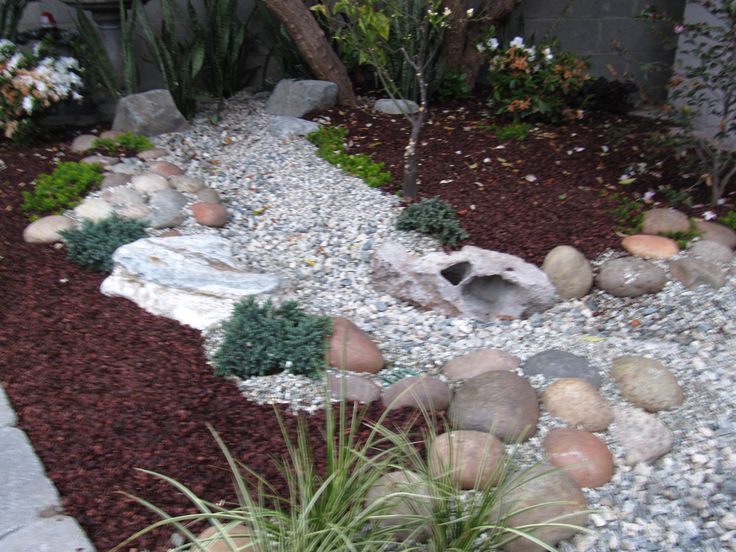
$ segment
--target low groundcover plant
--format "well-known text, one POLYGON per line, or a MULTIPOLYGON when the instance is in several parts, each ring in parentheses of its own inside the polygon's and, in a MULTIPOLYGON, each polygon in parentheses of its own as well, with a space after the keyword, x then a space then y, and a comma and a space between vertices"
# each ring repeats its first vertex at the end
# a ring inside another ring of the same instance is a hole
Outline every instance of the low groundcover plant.
POLYGON ((73 162, 65 162, 59 164, 51 174, 45 173, 36 177, 33 192, 22 192, 23 202, 20 208, 33 219, 44 214, 58 214, 77 205, 81 200, 83 195, 98 185, 103 179, 101 165, 73 162))
POLYGON ((398 217, 396 227, 400 230, 416 231, 435 237, 443 244, 452 245, 468 237, 468 233, 460 227, 455 210, 446 202, 436 197, 429 199, 423 199, 407 207, 398 217))

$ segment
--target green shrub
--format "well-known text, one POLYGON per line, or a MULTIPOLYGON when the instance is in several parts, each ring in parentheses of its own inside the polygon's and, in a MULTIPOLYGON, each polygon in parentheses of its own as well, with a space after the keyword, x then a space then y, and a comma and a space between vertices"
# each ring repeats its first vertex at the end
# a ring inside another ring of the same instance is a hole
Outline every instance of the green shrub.
POLYGON ((724 216, 719 219, 720 223, 727 226, 736 231, 736 211, 730 211, 724 216))
POLYGON ((384 163, 376 162, 367 154, 356 154, 352 155, 345 152, 344 142, 348 131, 343 127, 329 127, 325 126, 308 135, 307 139, 318 147, 318 155, 330 163, 337 166, 349 173, 362 179, 371 187, 378 187, 390 181, 392 177, 390 173, 383 170, 384 163))
POLYGON ((467 77, 463 71, 458 69, 451 69, 443 72, 435 93, 440 100, 464 100, 469 98, 472 91, 467 81, 467 77))
POLYGON ((526 139, 531 128, 532 124, 521 122, 514 123, 511 123, 503 126, 493 125, 490 128, 495 134, 498 139, 503 141, 512 140, 522 141, 526 139))
POLYGON ((397 222, 397 229, 415 231, 433 236, 440 240, 443 244, 454 245, 457 241, 465 239, 470 235, 460 227, 456 213, 450 205, 437 197, 431 199, 424 199, 407 207, 399 216, 397 222))
POLYGON ((79 229, 70 229, 61 231, 60 234, 67 244, 67 257, 70 261, 93 270, 103 272, 109 272, 113 269, 112 255, 118 247, 137 240, 146 236, 145 228, 143 224, 137 221, 115 216, 96 222, 85 220, 79 229))
POLYGON ((126 132, 113 139, 105 138, 96 138, 91 146, 95 149, 101 149, 105 151, 110 155, 116 155, 119 150, 132 151, 140 151, 153 148, 154 145, 147 137, 130 132, 126 132))
POLYGON ((21 208, 24 213, 32 215, 32 219, 38 218, 38 215, 59 213, 75 206, 81 201, 82 195, 95 187, 102 181, 101 166, 74 162, 60 163, 52 173, 39 175, 35 180, 35 188, 33 192, 23 192, 23 201, 21 208))
POLYGON ((232 316, 223 324, 225 334, 224 341, 213 357, 217 375, 236 375, 243 378, 275 374, 285 370, 295 374, 312 375, 324 368, 326 339, 333 331, 330 318, 313 316, 302 311, 294 301, 288 301, 276 308, 270 300, 260 307, 252 297, 237 303, 232 316))

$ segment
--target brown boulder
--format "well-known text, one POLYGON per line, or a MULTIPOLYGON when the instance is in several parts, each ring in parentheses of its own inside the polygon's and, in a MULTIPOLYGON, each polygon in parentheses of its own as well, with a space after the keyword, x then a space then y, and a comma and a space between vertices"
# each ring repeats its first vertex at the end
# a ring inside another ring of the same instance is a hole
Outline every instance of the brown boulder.
POLYGON ((370 403, 379 400, 381 395, 381 388, 375 383, 369 379, 354 374, 344 373, 340 375, 330 374, 328 377, 328 381, 332 398, 339 399, 344 396, 346 402, 358 402, 364 404, 370 403))
MULTIPOLYGON (((206 552, 231 552, 232 548, 222 537, 216 528, 213 526, 208 528, 196 537, 202 544, 206 552)), ((227 534, 231 537, 234 545, 240 549, 252 543, 249 529, 240 522, 227 530, 227 534)))
POLYGON ((181 168, 174 164, 166 161, 160 161, 153 163, 149 169, 150 172, 166 177, 176 176, 184 174, 181 168))
POLYGON ((542 395, 543 405, 551 414, 558 417, 571 426, 580 427, 588 431, 604 431, 613 420, 613 413, 607 401, 603 398, 595 387, 589 383, 580 379, 572 378, 564 378, 556 381, 547 387, 542 395))
POLYGON ((428 461, 430 469, 434 477, 448 474, 454 484, 463 489, 485 489, 498 482, 503 475, 502 470, 504 466, 505 458, 504 448, 502 442, 492 434, 483 432, 458 430, 442 434, 436 437, 430 447, 428 454, 428 461))
POLYGON ((675 241, 666 237, 641 234, 637 234, 625 237, 622 241, 622 247, 627 251, 636 257, 654 259, 668 259, 676 255, 679 251, 679 247, 675 241))
POLYGON ((384 364, 382 353, 369 337, 352 322, 342 317, 335 317, 333 323, 333 333, 330 339, 328 357, 329 365, 339 369, 355 372, 365 372, 374 374, 381 370, 384 364))
POLYGON ((487 372, 501 370, 514 370, 519 366, 520 362, 519 358, 507 352, 497 349, 486 349, 472 352, 452 359, 443 366, 442 371, 447 378, 453 382, 472 378, 487 372))
POLYGON ((543 445, 550 463, 555 466, 560 468, 581 487, 588 488, 598 487, 610 481, 614 468, 613 456, 607 446, 597 437, 587 431, 565 428, 551 430, 545 439, 543 445))
POLYGON ((697 220, 695 224, 698 231, 701 231, 701 240, 713 241, 717 242, 731 249, 736 248, 736 232, 724 225, 712 222, 700 220, 697 220))
POLYGON ((688 232, 690 229, 690 221, 687 215, 675 209, 669 208, 658 208, 649 210, 643 214, 642 229, 642 234, 650 234, 654 235, 664 233, 688 232))
POLYGON ((447 409, 452 398, 452 391, 447 383, 433 377, 423 375, 403 378, 384 389, 381 398, 384 407, 389 410, 405 407, 412 407, 434 412, 447 409))
POLYGON ((199 202, 192 205, 191 208, 192 213, 196 221, 200 224, 212 227, 222 227, 227 223, 229 216, 225 207, 218 203, 209 203, 199 202))

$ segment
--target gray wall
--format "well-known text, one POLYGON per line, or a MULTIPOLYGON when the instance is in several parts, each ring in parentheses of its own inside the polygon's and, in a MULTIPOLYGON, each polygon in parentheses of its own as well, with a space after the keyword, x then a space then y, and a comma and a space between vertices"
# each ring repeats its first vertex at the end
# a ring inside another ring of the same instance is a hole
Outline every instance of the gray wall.
POLYGON ((537 42, 554 26, 553 35, 557 37, 562 49, 590 56, 592 74, 610 78, 615 75, 632 77, 644 89, 646 100, 659 101, 666 99, 664 87, 669 77, 669 70, 652 73, 643 70, 642 64, 661 64, 670 68, 674 58, 674 50, 664 50, 661 40, 650 31, 644 23, 633 19, 648 4, 655 5, 675 15, 682 15, 686 0, 522 0, 506 26, 505 33, 522 34, 527 38, 534 37, 537 42), (570 8, 566 15, 561 17, 569 3, 570 8))

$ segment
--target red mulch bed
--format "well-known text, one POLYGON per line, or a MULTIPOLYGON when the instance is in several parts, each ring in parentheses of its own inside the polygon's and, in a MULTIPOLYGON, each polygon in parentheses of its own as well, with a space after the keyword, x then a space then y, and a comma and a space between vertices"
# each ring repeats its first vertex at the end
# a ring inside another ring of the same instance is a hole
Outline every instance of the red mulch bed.
MULTIPOLYGON (((8 167, 0 173, 0 345, 0 379, 19 415, 19 427, 26 431, 62 497, 65 511, 78 520, 100 551, 107 550, 157 518, 118 492, 128 492, 151 500, 173 515, 187 511, 190 504, 163 482, 135 471, 136 466, 164 473, 190 486, 196 493, 212 501, 234 499, 222 456, 205 426, 209 423, 220 433, 236 457, 273 480, 280 481, 271 459, 285 452, 272 408, 246 402, 232 382, 214 377, 204 358, 200 334, 175 322, 145 313, 128 300, 103 296, 98 289, 105 275, 91 272, 66 261, 63 247, 24 244, 21 233, 28 222, 20 211, 21 193, 38 173, 49 170, 65 149, 53 146, 26 148, 1 146, 0 157, 8 167)), ((482 105, 470 101, 461 112, 458 105, 435 111, 422 139, 421 196, 440 196, 454 205, 471 236, 466 243, 516 254, 538 263, 553 246, 567 242, 592 256, 619 244, 609 210, 615 204, 609 200, 625 168, 644 153, 643 132, 653 127, 650 121, 604 117, 562 127, 542 127, 525 142, 499 142, 491 132, 480 127, 482 105), (536 175, 536 182, 526 181, 525 175, 536 175)), ((385 161, 398 180, 407 127, 401 117, 375 116, 362 110, 324 112, 335 122, 348 122, 354 151, 365 151, 385 161)), ((669 161, 659 169, 661 176, 643 175, 625 191, 641 192, 665 182, 681 188, 687 183, 669 161)), ((170 530, 160 530, 137 541, 133 549, 166 550, 169 546, 170 530)), ((322 427, 322 414, 309 418, 312 428, 322 427)), ((392 418, 400 423, 410 415, 403 411, 392 418)), ((287 417, 293 430, 296 418, 287 417)))

